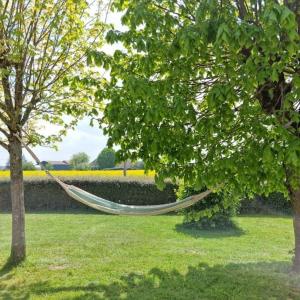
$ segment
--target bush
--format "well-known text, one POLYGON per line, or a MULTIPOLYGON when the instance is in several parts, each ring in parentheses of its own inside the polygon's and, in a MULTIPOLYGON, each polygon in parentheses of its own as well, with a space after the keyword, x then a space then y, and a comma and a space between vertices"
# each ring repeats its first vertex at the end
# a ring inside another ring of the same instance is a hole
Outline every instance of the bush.
MULTIPOLYGON (((212 193, 194 205, 188 208, 184 209, 184 223, 193 225, 202 229, 225 229, 232 228, 235 226, 231 218, 232 216, 236 215, 237 209, 237 204, 227 207, 225 205, 226 202, 222 194, 218 194, 212 193)), ((188 187, 180 185, 177 195, 182 199, 188 196, 200 193, 202 191, 195 191, 192 187, 188 187)))

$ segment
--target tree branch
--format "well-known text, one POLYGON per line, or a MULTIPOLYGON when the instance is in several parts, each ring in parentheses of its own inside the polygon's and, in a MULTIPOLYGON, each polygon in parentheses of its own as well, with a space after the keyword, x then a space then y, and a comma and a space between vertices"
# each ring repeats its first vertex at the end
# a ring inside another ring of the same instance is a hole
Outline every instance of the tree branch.
POLYGON ((9 119, 7 119, 1 112, 0 114, 0 119, 3 123, 9 127, 10 124, 9 119))
POLYGON ((240 19, 244 20, 245 17, 247 13, 246 4, 245 6, 245 1, 243 0, 235 0, 237 7, 239 11, 239 15, 240 19))
MULTIPOLYGON (((4 95, 5 101, 5 103, 9 112, 12 112, 13 108, 13 105, 11 92, 10 87, 9 76, 8 74, 4 74, 3 76, 2 74, 2 83, 4 95)), ((8 72, 8 69, 4 70, 8 72)))
POLYGON ((8 145, 4 142, 0 140, 0 146, 1 146, 8 151, 9 151, 9 149, 8 145))
POLYGON ((8 138, 9 136, 9 135, 4 129, 0 128, 0 132, 8 138))

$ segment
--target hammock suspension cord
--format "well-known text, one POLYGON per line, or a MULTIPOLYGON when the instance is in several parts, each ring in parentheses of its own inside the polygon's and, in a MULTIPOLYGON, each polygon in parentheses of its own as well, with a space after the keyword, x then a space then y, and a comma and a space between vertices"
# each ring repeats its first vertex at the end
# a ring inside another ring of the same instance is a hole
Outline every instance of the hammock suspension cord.
POLYGON ((59 184, 71 198, 86 205, 99 211, 117 215, 156 215, 163 214, 185 208, 190 206, 196 203, 204 198, 212 192, 208 190, 199 194, 191 196, 177 202, 170 203, 166 204, 156 205, 148 205, 142 206, 130 205, 126 205, 110 201, 97 196, 87 192, 79 188, 72 185, 68 185, 55 176, 45 167, 37 156, 30 148, 22 139, 18 134, 15 134, 15 137, 19 140, 22 145, 28 152, 45 173, 59 184))

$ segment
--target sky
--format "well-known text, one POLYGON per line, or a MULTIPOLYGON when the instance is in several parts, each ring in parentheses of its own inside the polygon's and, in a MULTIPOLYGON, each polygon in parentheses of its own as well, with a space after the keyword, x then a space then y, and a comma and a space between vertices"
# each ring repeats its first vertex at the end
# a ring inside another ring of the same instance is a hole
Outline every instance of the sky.
MULTIPOLYGON (((75 154, 79 152, 84 152, 88 154, 92 162, 106 145, 107 141, 107 137, 103 135, 103 132, 97 126, 91 127, 89 125, 89 119, 86 118, 78 123, 76 130, 68 132, 67 136, 63 137, 63 141, 57 144, 58 150, 51 148, 38 146, 40 147, 33 148, 34 151, 41 160, 60 160, 58 161, 68 160, 75 154)), ((121 24, 121 14, 117 13, 109 13, 107 17, 107 22, 113 24, 116 29, 120 30, 124 28, 121 24)), ((0 147, 0 166, 5 166, 9 157, 7 151, 0 147)), ((108 53, 112 53, 118 47, 107 45, 105 45, 102 50, 108 53)), ((51 125, 46 125, 45 128, 46 134, 53 134, 57 129, 51 125)), ((32 159, 28 153, 24 150, 24 154, 27 160, 32 161, 32 159)))

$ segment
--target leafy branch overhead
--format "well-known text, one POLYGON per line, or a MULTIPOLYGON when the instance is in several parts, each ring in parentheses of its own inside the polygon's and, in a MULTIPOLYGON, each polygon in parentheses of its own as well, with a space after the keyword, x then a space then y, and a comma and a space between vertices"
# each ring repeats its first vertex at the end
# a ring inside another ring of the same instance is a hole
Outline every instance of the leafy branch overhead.
MULTIPOLYGON (((43 120, 60 125, 64 125, 63 114, 69 114, 77 117, 91 110, 91 90, 83 87, 77 79, 79 75, 83 76, 86 72, 85 59, 88 49, 92 46, 96 49, 102 45, 102 37, 105 27, 100 21, 100 15, 94 12, 96 7, 101 4, 95 1, 90 5, 85 1, 75 1, 71 0, 63 1, 52 0, 18 1, 8 1, 0 1, 0 75, 1 79, 0 90, 0 130, 2 138, 1 145, 7 148, 6 140, 12 132, 17 132, 19 128, 32 123, 32 120, 43 120)), ((32 139, 37 143, 42 141, 33 133, 32 139)))
POLYGON ((164 178, 181 178, 199 188, 203 186, 221 187, 236 195, 281 191, 287 194, 297 183, 300 164, 299 115, 300 77, 300 46, 299 42, 300 12, 298 1, 219 1, 215 0, 189 1, 120 1, 114 1, 114 9, 123 12, 122 22, 125 26, 122 32, 113 30, 108 33, 107 41, 111 43, 121 42, 125 50, 117 50, 112 57, 103 57, 101 53, 94 52, 95 61, 101 65, 109 64, 111 78, 101 96, 111 100, 105 111, 106 132, 110 138, 110 144, 118 144, 122 147, 119 154, 125 159, 141 157, 145 162, 145 168, 158 170, 157 181, 162 184, 164 178))

